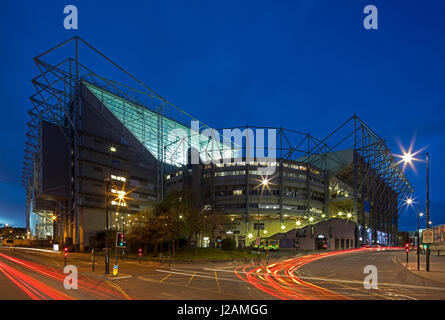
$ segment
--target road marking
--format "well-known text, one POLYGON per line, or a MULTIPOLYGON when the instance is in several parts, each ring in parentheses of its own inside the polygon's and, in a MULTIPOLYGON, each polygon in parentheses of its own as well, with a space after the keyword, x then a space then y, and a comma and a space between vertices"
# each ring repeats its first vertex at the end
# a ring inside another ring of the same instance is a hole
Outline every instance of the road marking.
POLYGON ((173 274, 171 273, 170 273, 161 280, 159 281, 162 282, 163 282, 167 279, 173 274))
MULTIPOLYGON (((343 286, 343 287, 348 289, 353 290, 360 292, 365 296, 373 296, 382 297, 386 299, 388 299, 395 300, 391 298, 381 294, 374 292, 376 291, 367 290, 360 288, 355 288, 351 286, 349 286, 343 283, 337 283, 337 285, 343 286)), ((350 296, 348 293, 346 296, 350 296)), ((355 293, 354 296, 357 296, 355 293)))
POLYGON ((132 275, 127 275, 125 276, 115 277, 109 280, 118 280, 132 278, 132 275))
POLYGON ((217 286, 218 292, 221 293, 221 289, 218 279, 217 273, 218 272, 214 271, 215 278, 217 286))
MULTIPOLYGON (((437 290, 441 291, 445 291, 445 288, 437 287, 429 287, 413 285, 402 284, 392 283, 383 283, 379 282, 378 286, 399 287, 403 288, 424 289, 437 290)), ((353 280, 333 279, 323 278, 311 277, 307 277, 301 276, 300 279, 322 281, 331 282, 348 283, 363 284, 363 282, 361 281, 353 280)))
POLYGON ((224 272, 229 273, 234 273, 234 271, 232 270, 215 269, 211 268, 203 268, 203 270, 210 271, 224 272))
MULTIPOLYGON (((206 288, 194 287, 186 287, 185 285, 181 285, 170 281, 171 282, 165 283, 165 285, 191 289, 195 290, 199 290, 207 293, 211 293, 211 294, 215 293, 214 290, 204 289, 206 288)), ((245 296, 243 296, 231 293, 222 293, 222 295, 224 295, 233 299, 233 298, 240 299, 245 299, 245 296)), ((159 281, 141 276, 139 276, 138 279, 148 282, 159 283, 159 281)), ((264 296, 261 292, 260 290, 259 292, 264 296)), ((241 282, 245 282, 243 281, 238 281, 241 282)), ((269 299, 271 298, 267 298, 265 299, 269 299)))
POLYGON ((132 300, 130 296, 118 285, 109 280, 107 280, 107 283, 111 285, 115 288, 120 292, 121 292, 124 297, 128 300, 132 300))
MULTIPOLYGON (((192 274, 188 273, 178 272, 174 272, 170 270, 165 270, 157 269, 154 271, 165 273, 177 274, 178 275, 192 276, 192 274)), ((219 280, 237 282, 243 282, 244 284, 244 281, 236 279, 219 278, 219 280)), ((214 277, 204 275, 196 274, 195 277, 210 279, 214 279, 214 277)))
POLYGON ((194 272, 192 276, 190 278, 186 285, 188 287, 191 283, 191 282, 196 274, 196 272, 194 272))

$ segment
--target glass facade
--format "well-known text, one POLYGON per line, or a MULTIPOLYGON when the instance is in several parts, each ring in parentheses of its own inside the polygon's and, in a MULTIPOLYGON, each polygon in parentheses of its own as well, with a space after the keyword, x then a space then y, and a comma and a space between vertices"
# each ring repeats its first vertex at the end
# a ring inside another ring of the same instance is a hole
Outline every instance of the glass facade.
POLYGON ((187 164, 187 155, 190 147, 197 149, 201 158, 205 160, 215 159, 230 158, 233 153, 229 145, 225 145, 221 142, 210 138, 206 135, 199 133, 184 125, 150 110, 143 106, 134 103, 87 82, 83 83, 113 114, 144 146, 156 159, 170 165, 180 167, 187 164))

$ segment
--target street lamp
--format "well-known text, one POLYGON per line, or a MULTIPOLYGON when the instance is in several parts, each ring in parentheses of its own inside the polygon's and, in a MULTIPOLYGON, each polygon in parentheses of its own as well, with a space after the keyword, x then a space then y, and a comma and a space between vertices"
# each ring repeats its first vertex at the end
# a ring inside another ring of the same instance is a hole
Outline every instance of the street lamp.
MULTIPOLYGON (((400 156, 403 160, 399 161, 404 163, 404 168, 408 164, 414 169, 412 162, 415 161, 420 161, 415 156, 419 155, 423 156, 424 154, 426 157, 426 226, 427 230, 430 228, 429 211, 429 160, 429 152, 423 153, 419 151, 412 153, 412 147, 409 148, 411 149, 406 152, 402 150, 404 154, 400 156)), ((427 246, 426 255, 426 271, 430 271, 430 251, 429 246, 427 246)))
MULTIPOLYGON (((417 256, 417 270, 420 270, 420 217, 423 217, 423 213, 420 212, 420 201, 416 201, 417 205, 417 248, 416 252, 417 256)), ((409 205, 407 206, 411 206, 414 202, 412 198, 408 198, 405 202, 409 205)))
MULTIPOLYGON (((268 178, 266 177, 267 178, 263 178, 260 185, 262 187, 260 192, 258 195, 258 199, 257 218, 257 236, 260 237, 260 227, 259 223, 260 219, 260 212, 259 208, 260 204, 260 197, 261 199, 263 189, 268 186, 269 182, 268 178)), ((258 244, 257 246, 258 260, 260 260, 260 245, 258 244)), ((265 232, 263 233, 267 233, 266 229, 265 232)))
POLYGON ((105 214, 106 218, 105 239, 105 275, 109 274, 109 250, 108 246, 109 234, 109 199, 108 195, 110 186, 110 179, 106 177, 105 182, 105 214))

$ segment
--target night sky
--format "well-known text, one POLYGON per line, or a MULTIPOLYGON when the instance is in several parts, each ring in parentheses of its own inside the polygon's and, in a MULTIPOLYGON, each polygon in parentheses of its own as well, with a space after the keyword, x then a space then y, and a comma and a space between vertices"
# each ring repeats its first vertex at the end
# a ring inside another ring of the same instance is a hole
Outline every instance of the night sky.
MULTIPOLYGON (((432 0, 416 1, 339 0, 273 1, 95 1, 48 1, 2 0, 0 4, 1 64, 0 87, 2 115, 0 119, 0 222, 25 226, 25 192, 21 185, 21 174, 29 98, 34 93, 30 80, 38 74, 32 58, 74 35, 81 36, 167 99, 209 125, 217 128, 250 125, 281 126, 323 137, 355 113, 385 140, 394 153, 401 153, 397 141, 407 148, 415 138, 414 151, 425 146, 430 154, 430 181, 431 219, 434 225, 445 223, 445 200, 441 190, 445 175, 440 166, 445 163, 445 93, 444 86, 445 64, 444 20, 445 2, 432 0), (63 7, 69 4, 77 5, 79 12, 79 30, 64 30, 63 25, 63 7), (379 13, 379 30, 365 30, 363 26, 363 8, 370 3, 378 7, 379 13)), ((416 190, 415 197, 423 202, 426 194, 425 163, 416 163, 417 173, 407 168, 406 173, 416 190)), ((417 219, 413 209, 403 212, 399 226, 401 230, 415 229, 417 219)))

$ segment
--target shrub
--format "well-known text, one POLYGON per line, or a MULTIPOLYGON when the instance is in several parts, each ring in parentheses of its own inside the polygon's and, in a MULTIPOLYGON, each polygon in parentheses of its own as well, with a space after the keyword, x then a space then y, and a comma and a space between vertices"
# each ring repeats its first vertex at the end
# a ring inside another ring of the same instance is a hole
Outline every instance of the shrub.
POLYGON ((235 250, 236 245, 236 241, 234 239, 230 238, 226 238, 221 241, 222 250, 227 251, 231 251, 235 250))

